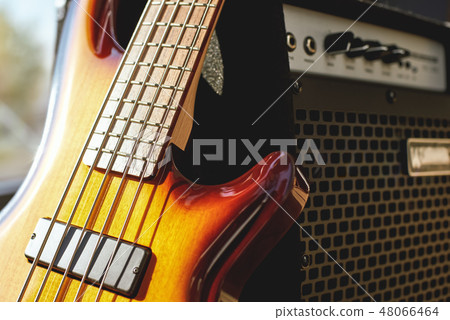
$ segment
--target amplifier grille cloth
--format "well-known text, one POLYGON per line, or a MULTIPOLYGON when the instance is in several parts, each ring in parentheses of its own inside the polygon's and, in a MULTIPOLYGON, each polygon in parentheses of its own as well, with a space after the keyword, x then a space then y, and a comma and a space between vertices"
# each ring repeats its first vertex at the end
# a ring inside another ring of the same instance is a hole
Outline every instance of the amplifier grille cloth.
MULTIPOLYGON (((450 120, 330 111, 296 109, 296 131, 300 146, 306 138, 314 139, 326 163, 323 167, 316 164, 304 164, 305 172, 311 182, 311 196, 299 223, 315 239, 378 301, 450 301, 450 265, 450 225, 450 177, 408 177, 405 166, 405 143, 407 138, 450 138, 450 120)), ((302 284, 301 289, 303 301, 372 301, 303 231, 301 237, 302 248, 311 261, 310 266, 302 270, 302 284)))

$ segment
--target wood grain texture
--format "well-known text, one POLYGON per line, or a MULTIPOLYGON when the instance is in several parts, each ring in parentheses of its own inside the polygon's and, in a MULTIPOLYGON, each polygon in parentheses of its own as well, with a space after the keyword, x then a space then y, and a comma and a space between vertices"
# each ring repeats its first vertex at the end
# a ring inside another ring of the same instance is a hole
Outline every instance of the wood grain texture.
MULTIPOLYGON (((294 183, 294 171, 292 162, 282 165, 287 156, 283 154, 273 154, 266 159, 268 166, 258 166, 241 178, 221 186, 197 186, 183 178, 173 165, 168 165, 151 181, 146 181, 139 189, 139 181, 133 178, 126 179, 121 190, 122 176, 115 174, 104 175, 101 171, 94 170, 71 223, 82 228, 89 212, 94 208, 88 228, 97 232, 102 229, 108 212, 112 209, 112 216, 107 224, 106 233, 113 237, 118 237, 130 209, 132 214, 123 239, 151 248, 154 253, 139 292, 133 300, 102 290, 99 301, 172 301, 217 300, 227 277, 232 274, 232 266, 249 256, 247 248, 252 248, 255 262, 261 259, 292 224, 267 197, 266 191, 279 203, 286 204, 293 199, 290 193, 294 183), (252 223, 241 233, 241 221, 252 216, 252 223), (281 230, 265 230, 268 221, 281 230), (199 280, 206 279, 207 284, 197 285, 199 280), (138 196, 135 205, 131 205, 136 192, 138 196), (267 205, 259 205, 264 198, 267 205), (112 202, 118 193, 118 202, 112 202), (99 201, 93 203, 97 194, 99 201), (103 179, 104 187, 100 190, 103 179)), ((96 55, 89 36, 92 23, 82 9, 72 6, 56 74, 63 78, 57 79, 52 94, 52 106, 43 143, 39 155, 25 184, 12 203, 2 212, 0 228, 0 301, 15 301, 32 265, 25 259, 24 252, 39 218, 53 216, 94 121, 122 56, 120 50, 112 48, 109 55, 102 57, 96 55)), ((58 221, 68 221, 89 171, 89 166, 80 165, 58 217, 58 221)), ((62 279, 61 274, 52 271, 39 301, 53 301, 62 279)), ((28 301, 34 300, 47 270, 38 266, 32 278, 23 300, 28 301)), ((57 301, 73 301, 81 281, 67 278, 57 301)), ((84 284, 80 301, 94 301, 98 292, 98 287, 84 284)), ((294 219, 298 216, 306 201, 307 192, 302 190, 303 198, 288 205, 294 219)), ((92 9, 95 1, 85 0, 79 3, 84 8, 92 9)), ((227 290, 234 295, 240 290, 227 290)), ((250 265, 245 273, 252 271, 250 265)))

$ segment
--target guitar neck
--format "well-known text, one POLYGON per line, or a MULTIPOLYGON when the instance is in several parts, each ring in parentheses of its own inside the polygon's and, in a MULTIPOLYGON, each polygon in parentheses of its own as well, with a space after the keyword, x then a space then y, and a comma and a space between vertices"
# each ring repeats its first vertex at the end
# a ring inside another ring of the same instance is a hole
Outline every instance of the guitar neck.
POLYGON ((101 110, 98 121, 84 156, 85 164, 101 169, 132 176, 149 178, 156 175, 159 162, 165 153, 169 141, 173 140, 174 131, 181 113, 190 113, 190 106, 186 106, 196 89, 196 76, 201 68, 201 62, 224 1, 220 0, 189 0, 185 1, 149 1, 138 24, 101 110))

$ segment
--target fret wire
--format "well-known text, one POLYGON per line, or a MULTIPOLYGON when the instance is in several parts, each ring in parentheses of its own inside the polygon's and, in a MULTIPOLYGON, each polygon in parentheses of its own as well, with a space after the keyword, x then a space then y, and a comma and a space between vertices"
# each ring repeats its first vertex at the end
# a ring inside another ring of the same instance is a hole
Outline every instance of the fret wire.
MULTIPOLYGON (((64 190, 61 199, 58 204, 49 226, 48 230, 44 238, 40 248, 31 267, 19 294, 17 301, 22 301, 23 298, 36 268, 39 260, 43 252, 44 248, 53 229, 57 218, 61 210, 73 181, 86 153, 88 146, 93 135, 93 131, 100 121, 100 116, 98 116, 94 123, 93 128, 88 136, 82 151, 77 161, 64 190)), ((81 196, 85 191, 84 187, 90 179, 91 175, 94 170, 92 166, 87 175, 77 202, 78 203, 81 196)), ((36 302, 42 293, 42 289, 46 282, 50 271, 47 272, 35 300, 36 302)), ((113 79, 118 79, 119 74, 122 70, 122 65, 117 71, 113 79)), ((107 99, 106 97, 102 107, 100 110, 99 115, 102 113, 106 106, 107 99)), ((107 97, 111 94, 112 89, 114 85, 114 80, 108 92, 107 97)), ((56 296, 57 297, 60 291, 62 284, 62 282, 56 296)), ((67 232, 67 227, 64 232, 64 236, 67 232)), ((146 8, 149 8, 150 1, 149 3, 146 8)), ((59 251, 61 243, 57 249, 59 251)), ((48 270, 52 270, 50 265, 48 270)), ((66 223, 68 227, 70 222, 66 223)), ((125 61, 126 55, 123 58, 125 61)), ((99 159, 96 156, 96 161, 99 159)), ((54 258, 52 262, 54 263, 54 258)))
MULTIPOLYGON (((184 91, 184 88, 178 88, 174 86, 163 85, 161 86, 157 84, 150 83, 146 83, 147 86, 158 87, 158 88, 169 89, 180 91, 184 91)), ((160 46, 173 48, 176 46, 174 45, 167 45, 163 44, 159 43, 161 44, 154 44, 160 46)), ((179 46, 181 45, 177 46, 177 47, 185 49, 185 48, 194 49, 198 50, 198 48, 194 48, 187 46, 179 46)), ((125 102, 135 103, 135 101, 133 100, 129 100, 125 102)), ((182 70, 188 70, 191 68, 185 68, 181 67, 182 70)), ((147 63, 145 65, 150 67, 153 65, 151 64, 147 63)), ((143 83, 139 82, 135 82, 133 83, 141 85, 143 83)), ((156 66, 160 67, 163 66, 159 64, 156 66)), ((175 69, 180 69, 180 67, 175 67, 175 69)), ((144 64, 140 63, 139 63, 140 66, 144 64)), ((132 62, 133 65, 136 62, 132 62)), ((146 103, 146 105, 152 105, 146 103)), ((165 65, 166 67, 167 69, 167 65, 165 65)), ((155 24, 158 25, 158 23, 155 24)))
POLYGON ((121 136, 122 135, 115 133, 111 132, 107 134, 109 135, 107 136, 111 137, 115 137, 120 138, 121 136))
MULTIPOLYGON (((156 103, 152 105, 154 107, 162 109, 166 109, 170 111, 174 111, 178 109, 177 107, 164 105, 162 104, 156 104, 156 103)), ((152 106, 151 105, 151 103, 149 102, 142 101, 138 101, 138 105, 152 106)))
MULTIPOLYGON (((214 4, 212 4, 208 5, 207 3, 195 3, 194 6, 199 7, 207 7, 214 8, 218 7, 214 4)), ((179 6, 187 6, 192 5, 192 2, 183 2, 179 3, 179 6)), ((174 5, 177 4, 173 1, 165 1, 164 3, 167 5, 174 5)), ((161 4, 161 1, 156 1, 152 3, 155 5, 161 4)))
MULTIPOLYGON (((165 145, 155 140, 146 139, 142 138, 138 139, 137 138, 132 136, 127 135, 122 138, 125 140, 142 142, 146 144, 155 144, 162 147, 165 145)), ((112 133, 110 133, 109 136, 114 137, 118 137, 120 136, 112 133)), ((91 148, 91 150, 99 150, 99 148, 91 148)), ((160 127, 159 124, 158 126, 154 126, 156 127, 160 127)), ((166 129, 170 129, 168 128, 166 127, 166 129)), ((105 150, 109 150, 111 149, 107 149, 105 150)))
MULTIPOLYGON (((148 144, 155 144, 162 147, 165 145, 155 140, 146 139, 142 138, 138 139, 136 137, 127 135, 122 138, 129 141, 135 141, 142 142, 148 144)), ((120 137, 120 135, 118 134, 110 133, 109 136, 114 137, 120 137)), ((88 148, 91 150, 93 150, 98 151, 99 149, 100 148, 90 147, 88 148)), ((165 129, 169 129, 171 127, 165 127, 165 129)), ((160 127, 160 125, 156 125, 155 127, 160 127)), ((111 150, 109 149, 103 148, 106 150, 111 150)))
POLYGON ((214 7, 216 6, 211 6, 214 7))
MULTIPOLYGON (((185 47, 190 49, 189 50, 189 51, 186 58, 185 59, 184 68, 181 73, 177 82, 177 86, 180 83, 185 71, 190 58, 195 48, 196 49, 198 48, 193 47, 193 44, 194 46, 196 42, 200 33, 200 29, 197 29, 196 33, 192 42, 192 46, 188 46, 185 47)), ((210 7, 215 9, 216 5, 211 4, 211 1, 213 0, 209 0, 208 4, 207 5, 203 16, 200 23, 201 26, 204 22, 206 18, 207 13, 210 7)))
MULTIPOLYGON (((161 85, 157 83, 151 83, 147 82, 146 81, 145 86, 150 87, 155 87, 165 89, 169 89, 179 91, 183 91, 186 89, 182 87, 178 87, 170 85, 161 85)), ((133 103, 131 104, 137 103, 135 99, 127 99, 114 98, 110 98, 109 101, 114 102, 118 102, 133 103)), ((141 81, 131 81, 130 84, 137 85, 142 85, 145 84, 141 81)), ((178 70, 184 70, 188 71, 192 70, 190 68, 180 67, 174 67, 178 70)), ((148 104, 142 101, 139 101, 138 104, 142 104, 146 105, 148 104)), ((173 69, 171 68, 169 67, 169 69, 173 69)), ((158 106, 161 107, 161 105, 158 106)), ((167 64, 166 67, 167 69, 167 64)))
MULTIPOLYGON (((95 301, 98 301, 106 278, 110 269, 111 264, 115 255, 119 244, 121 239, 122 239, 126 229, 126 225, 127 225, 132 213, 132 209, 137 200, 138 196, 138 192, 137 191, 132 202, 133 204, 129 210, 124 224, 122 228, 121 233, 119 237, 116 242, 115 247, 111 256, 109 260, 101 282, 95 301)), ((143 181, 149 162, 146 162, 144 170, 142 172, 138 190, 141 189, 143 181)), ((204 14, 202 18, 202 22, 206 17, 207 13, 209 10, 209 6, 206 7, 204 14)), ((177 87, 181 81, 184 71, 182 71, 178 81, 177 87)), ((197 41, 199 30, 197 30, 197 34, 194 38, 194 44, 196 40, 197 41)), ((169 112, 165 112, 163 124, 167 117, 169 112)), ((195 7, 195 3, 191 4, 190 12, 195 7)), ((185 63, 187 64, 189 61, 189 53, 185 63)), ((150 151, 150 156, 154 149, 153 147, 150 151)), ((212 0, 209 0, 208 5, 210 5, 212 0)), ((179 41, 183 32, 182 30, 179 41)), ((189 12, 188 14, 189 18, 190 16, 189 12)), ((165 72, 167 73, 168 68, 165 72)), ((173 54, 175 52, 175 48, 174 50, 173 54)))
MULTIPOLYGON (((169 69, 177 70, 181 70, 192 71, 192 69, 190 68, 185 68, 181 66, 176 66, 164 64, 161 64, 155 63, 153 66, 157 68, 165 68, 169 67, 169 69)), ((150 63, 140 62, 139 61, 138 66, 150 67, 151 66, 150 63)), ((124 79, 120 79, 115 82, 126 84, 130 81, 124 79)), ((129 62, 128 65, 133 65, 137 62, 129 62)))
MULTIPOLYGON (((43 287, 48 279, 48 275, 52 269, 54 263, 63 241, 61 240, 51 264, 49 265, 47 273, 36 298, 36 302, 38 300, 42 292, 43 287)), ((61 281, 54 300, 56 301, 62 288, 64 281, 66 278, 71 265, 72 265, 74 256, 73 255, 61 281)), ((95 156, 94 162, 89 171, 87 178, 84 183, 85 186, 101 158, 100 152, 95 156)), ((72 220, 78 206, 77 204, 72 212, 65 229, 64 236, 67 232, 72 220)), ((92 207, 82 231, 82 235, 85 233, 87 226, 95 207, 92 207)), ((162 4, 155 16, 155 21, 159 18, 162 12, 163 6, 162 4)), ((115 79, 116 81, 123 68, 123 62, 117 71, 115 79)), ((114 80, 108 93, 109 97, 115 85, 115 81, 114 80)), ((102 190, 106 180, 106 173, 99 189, 102 190)), ((123 56, 122 62, 126 61, 127 56, 131 46, 129 46, 127 53, 123 56)), ((84 192, 83 188, 76 202, 78 204, 84 192)), ((147 35, 149 40, 153 32, 153 26, 147 35)), ((107 140, 105 135, 100 148, 105 145, 107 140)), ((150 7, 150 1, 143 12, 148 12, 150 7)), ((108 131, 110 131, 113 125, 113 120, 109 125, 108 131)), ((100 190, 95 199, 94 203, 96 203, 100 194, 100 190)), ((105 102, 100 113, 102 113, 106 106, 106 102, 105 102)), ((133 38, 137 36, 138 32, 136 28, 133 38)), ((36 262, 39 261, 40 253, 35 259, 36 262)), ((142 57, 144 50, 140 51, 139 56, 142 57)), ((53 226, 52 224, 48 232, 49 236, 53 226)), ((78 249, 82 236, 81 236, 76 248, 78 249)), ((43 242, 41 250, 46 245, 46 241, 43 242)), ((140 23, 144 20, 144 15, 142 15, 140 23)), ((122 96, 126 93, 126 87, 122 93, 122 96)), ((91 137, 90 137, 86 145, 90 144, 91 137)), ((79 159, 82 159, 84 152, 83 152, 79 159)), ((135 72, 136 66, 133 67, 133 72, 135 72)), ((117 107, 115 114, 120 110, 117 107)), ((78 296, 81 285, 76 295, 78 296)), ((102 117, 98 117, 99 120, 102 117)), ((98 120, 96 124, 98 126, 98 120)), ((112 160, 115 157, 111 157, 112 160)))
MULTIPOLYGON (((133 123, 140 124, 145 124, 156 127, 162 127, 166 129, 170 129, 170 126, 164 124, 148 121, 142 120, 124 116, 116 116, 115 119, 121 121, 128 121, 128 120, 133 123)), ((106 134, 106 132, 103 133, 106 134)), ((166 107, 165 109, 167 109, 166 107)))
MULTIPOLYGON (((192 54, 194 48, 191 46, 188 54, 186 58, 185 59, 184 67, 178 79, 177 84, 180 83, 187 65, 192 54)), ((210 7, 215 7, 213 8, 217 7, 210 2, 213 0, 209 0, 204 13, 201 23, 202 25, 206 17, 208 11, 210 7)), ((197 40, 199 35, 200 29, 198 29, 192 43, 193 43, 193 46, 197 40)), ((170 110, 166 110, 164 117, 167 118, 168 113, 166 113, 170 110)), ((161 106, 165 108, 168 106, 161 106)), ((174 96, 172 94, 172 100, 174 96)), ((156 105, 155 103, 154 108, 156 105)), ((174 108, 177 109, 177 107, 174 108)), ((165 121, 164 119, 163 123, 165 121)))
MULTIPOLYGON (((96 301, 98 301, 100 294, 104 284, 105 279, 110 269, 111 264, 116 253, 118 245, 119 245, 120 241, 123 237, 126 229, 126 227, 131 216, 132 211, 131 207, 132 209, 137 201, 139 192, 136 192, 136 193, 133 200, 132 205, 129 210, 124 224, 122 228, 121 233, 116 243, 115 247, 111 256, 108 262, 108 264, 102 281, 100 285, 99 290, 97 294, 96 301)), ((147 162, 144 170, 141 177, 138 189, 142 188, 143 179, 145 171, 148 166, 148 162, 147 162)), ((209 10, 209 6, 207 6, 204 15, 202 19, 203 21, 206 17, 207 13, 209 10)), ((194 36, 194 42, 198 38, 197 34, 195 38, 194 36)), ((179 82, 181 81, 182 77, 182 75, 181 75, 178 81, 179 82)), ((212 0, 209 0, 208 4, 210 5, 212 0)), ((188 63, 189 59, 188 57, 185 62, 188 63)), ((167 118, 167 112, 164 117, 167 118)))
MULTIPOLYGON (((147 159, 147 158, 135 155, 130 154, 132 153, 127 153, 122 151, 118 151, 120 152, 117 152, 117 155, 122 157, 129 158, 138 159, 140 160, 147 159)), ((102 149, 102 153, 105 154, 113 154, 114 152, 113 150, 107 149, 102 149)), ((157 163, 153 161, 154 160, 148 159, 149 162, 157 163)))
MULTIPOLYGON (((185 70, 189 69, 190 68, 186 68, 193 50, 195 48, 191 46, 186 46, 186 48, 190 48, 189 52, 186 58, 185 59, 185 63, 182 72, 179 77, 178 82, 179 83, 180 83, 183 76, 185 70)), ((209 2, 202 18, 201 25, 204 21, 206 17, 206 15, 210 7, 215 7, 217 6, 211 4, 211 0, 209 2)), ((192 43, 193 43, 194 45, 197 40, 199 35, 200 29, 198 29, 192 43)), ((167 110, 165 114, 165 118, 167 118, 167 111, 168 111, 172 108, 176 110, 177 108, 178 107, 169 107, 169 110, 167 110)), ((154 103, 153 107, 157 107, 159 106, 155 104, 154 103)), ((167 108, 167 106, 162 106, 162 105, 158 107, 160 107, 167 108)), ((144 105, 151 105, 148 103, 144 103, 144 105)), ((139 101, 138 104, 142 104, 142 101, 139 101)), ((173 96, 172 94, 172 98, 173 100, 173 96)))
POLYGON ((141 141, 147 144, 155 145, 160 147, 164 147, 165 145, 165 143, 162 143, 155 140, 145 139, 141 139, 141 141))
MULTIPOLYGON (((178 45, 176 48, 179 49, 185 49, 189 50, 193 49, 195 51, 199 51, 200 49, 196 47, 191 47, 183 45, 178 45)), ((163 44, 161 45, 165 48, 175 48, 175 47, 175 45, 169 44, 163 44)), ((159 43, 150 42, 146 45, 149 46, 156 47, 160 45, 159 43)))
POLYGON ((126 121, 130 118, 123 116, 116 116, 115 119, 121 121, 126 121))
POLYGON ((170 126, 163 124, 147 121, 146 124, 147 125, 159 128, 161 128, 169 130, 170 128, 170 126))
MULTIPOLYGON (((171 89, 179 91, 184 90, 184 88, 180 88, 173 86, 164 85, 160 85, 155 83, 146 83, 146 86, 150 86, 157 87, 159 91, 155 94, 154 99, 154 101, 161 91, 161 89, 171 89)), ((163 43, 158 43, 159 47, 166 47, 168 46, 172 48, 178 47, 175 45, 166 45, 163 43)), ((181 32, 177 43, 181 42, 181 37, 184 32, 185 28, 184 26, 182 33, 181 32)), ((147 103, 145 104, 151 106, 149 107, 154 107, 155 102, 149 104, 147 103)), ((137 103, 133 100, 131 100, 127 102, 135 103, 137 103)), ((172 54, 171 60, 172 59, 173 59, 175 51, 172 54)), ((162 125, 162 128, 166 127, 167 128, 171 128, 166 126, 162 125)), ((190 17, 189 13, 189 17, 185 17, 187 21, 190 17)), ((148 64, 150 68, 151 67, 152 67, 153 62, 152 64, 148 64)), ((165 23, 165 25, 169 25, 172 23, 165 23)), ((171 111, 172 108, 167 109, 171 111)), ((163 82, 164 78, 160 81, 163 82)), ((183 24, 187 26, 187 23, 183 24)), ((165 74, 167 74, 167 70, 166 70, 165 74)), ((189 12, 192 13, 192 10, 189 12)), ((167 65, 166 64, 166 69, 167 69, 167 65)), ((174 108, 175 110, 178 108, 174 108)), ((158 23, 155 24, 158 25, 158 23)), ((166 31, 167 33, 167 28, 166 31)), ((177 46, 180 47, 182 46, 177 46)), ((151 123, 146 123, 149 124, 151 123)))
POLYGON ((187 25, 188 28, 199 28, 203 30, 208 30, 209 27, 208 26, 198 25, 187 25))
POLYGON ((200 28, 204 30, 207 30, 208 28, 208 26, 199 25, 187 24, 184 26, 183 24, 177 23, 169 23, 171 24, 164 22, 157 22, 156 24, 157 26, 174 27, 178 27, 195 28, 200 28))
POLYGON ((194 51, 198 51, 201 49, 196 47, 183 46, 179 46, 179 49, 186 49, 194 51))
MULTIPOLYGON (((178 70, 180 67, 177 67, 178 70)), ((135 102, 133 101, 128 101, 131 102, 135 102)), ((183 48, 187 48, 189 47, 185 47, 183 48)), ((186 70, 189 68, 185 68, 186 70)), ((172 108, 175 109, 176 111, 176 108, 172 108)), ((134 64, 134 63, 135 62, 131 63, 134 64)), ((146 105, 148 105, 147 102, 146 105)), ((193 48, 196 49, 198 48, 193 48)), ((172 88, 174 87, 169 87, 172 88)), ((167 86, 166 88, 168 88, 167 86)))
POLYGON ((131 119, 132 124, 133 123, 139 124, 143 124, 146 122, 143 120, 135 119, 131 119))
POLYGON ((148 83, 148 82, 144 84, 148 87, 156 87, 166 89, 172 89, 178 91, 184 91, 184 88, 181 87, 177 87, 169 85, 163 85, 156 83, 148 83))
POLYGON ((171 24, 163 22, 159 22, 155 24, 158 26, 164 26, 168 27, 166 26, 173 27, 180 27, 183 25, 176 23, 169 23, 171 24))
MULTIPOLYGON (((133 159, 147 161, 152 163, 156 165, 157 161, 147 158, 135 155, 132 156, 133 159)), ((131 154, 124 152, 120 151, 116 153, 118 154, 116 155, 127 158, 131 158, 131 154)), ((102 154, 113 154, 114 152, 113 150, 107 149, 105 148, 101 150, 102 154)))
MULTIPOLYGON (((185 28, 191 27, 192 28, 203 29, 207 29, 207 26, 190 24, 185 24, 185 28)), ((185 89, 183 88, 176 88, 173 86, 163 86, 164 89, 171 89, 179 91, 183 91, 185 89)), ((181 25, 183 24, 167 23, 161 23, 159 22, 155 24, 158 25, 163 25, 168 26, 166 25, 177 26, 181 25)), ((199 50, 198 48, 194 48, 187 46, 181 46, 181 45, 177 48, 188 49, 199 50)), ((183 69, 182 67, 176 66, 170 66, 170 69, 180 70, 184 70, 183 69)), ((173 48, 175 46, 173 45, 168 45, 162 44, 163 47, 169 47, 173 48)), ((140 66, 152 66, 149 64, 139 63, 140 66)), ((159 64, 154 66, 158 67, 167 67, 167 65, 163 65, 159 64)), ((139 82, 133 82, 133 84, 141 85, 143 83, 139 82)), ((137 62, 132 61, 134 62, 129 62, 130 65, 133 65, 137 62)), ((193 69, 189 68, 183 68, 190 71, 193 69)), ((156 85, 152 84, 147 84, 154 87, 156 85)), ((137 44, 141 45, 144 43, 139 43, 137 44)), ((128 101, 132 103, 135 101, 128 101)), ((159 44, 154 44, 157 45, 159 44)))
MULTIPOLYGON (((173 48, 176 46, 172 44, 162 44, 162 47, 165 48, 173 48)), ((133 45, 136 46, 143 46, 146 45, 142 42, 134 42, 133 45)), ((189 49, 191 48, 186 46, 180 45, 176 47, 178 48, 176 49, 189 49)), ((161 45, 159 43, 155 43, 151 42, 152 43, 147 43, 147 46, 157 46, 161 45)), ((196 51, 198 51, 201 49, 194 47, 195 52, 196 51)), ((133 63, 134 65, 134 62, 133 63)))
POLYGON ((162 68, 166 68, 168 67, 170 69, 177 70, 181 70, 192 71, 192 69, 190 68, 185 68, 181 66, 176 66, 164 64, 154 64, 154 67, 162 68))
MULTIPOLYGON (((114 206, 114 203, 116 203, 118 195, 123 186, 124 180, 130 168, 127 163, 126 169, 124 171, 123 177, 118 189, 118 193, 116 195, 113 200, 113 207, 112 205, 108 214, 101 232, 99 238, 100 239, 102 234, 104 233, 104 229, 106 225, 114 206)), ((88 267, 84 274, 77 292, 75 300, 78 300, 79 293, 87 275, 87 271, 91 266, 95 251, 95 248, 89 260, 88 267)), ((161 40, 162 42, 166 38, 169 29, 167 28, 164 33, 161 40)), ((174 17, 175 13, 178 13, 178 8, 175 8, 170 18, 171 21, 174 17)), ((146 120, 152 113, 152 108, 147 111, 146 120)), ((106 276, 105 274, 105 278, 103 278, 101 286, 102 288, 106 276)), ((96 300, 97 300, 101 291, 100 287, 96 300)), ((139 96, 141 95, 143 87, 142 87, 137 100, 139 100, 139 96)), ((100 241, 97 241, 96 248, 98 247, 100 241)), ((155 54, 153 60, 155 60, 157 54, 155 54)), ((147 78, 150 73, 150 67, 147 76, 147 78)), ((192 6, 189 12, 191 13, 193 6, 192 6)), ((180 1, 176 2, 180 4, 180 1)), ((190 19, 190 14, 188 14, 188 15, 190 19)), ((135 144, 135 148, 136 146, 139 144, 135 144)), ((161 89, 159 87, 158 91, 161 89)), ((111 258, 115 255, 113 254, 111 258)))

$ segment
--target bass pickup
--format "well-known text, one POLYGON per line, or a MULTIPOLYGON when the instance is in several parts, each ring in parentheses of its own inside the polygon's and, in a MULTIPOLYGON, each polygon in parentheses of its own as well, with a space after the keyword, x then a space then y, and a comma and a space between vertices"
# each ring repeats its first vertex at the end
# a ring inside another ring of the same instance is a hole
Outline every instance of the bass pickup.
MULTIPOLYGON (((139 287, 152 255, 151 249, 120 240, 116 249, 117 239, 103 235, 99 241, 100 234, 86 230, 80 243, 82 233, 81 228, 70 226, 63 240, 52 269, 58 272, 64 273, 70 264, 69 276, 81 280, 90 264, 90 268, 85 281, 98 286, 106 273, 103 288, 130 298, 136 295, 139 290, 139 287), (116 253, 108 271, 106 272, 107 267, 114 250, 116 253)), ((66 223, 55 222, 39 259, 39 265, 47 268, 51 264, 66 229, 66 223)), ((39 220, 31 239, 25 251, 25 256, 32 262, 37 258, 51 225, 50 219, 43 218, 39 220)))

